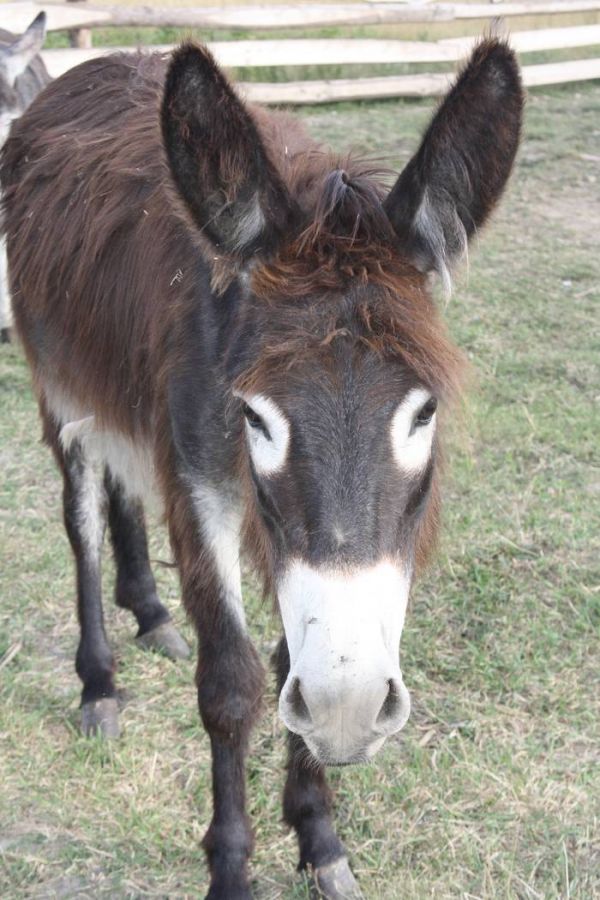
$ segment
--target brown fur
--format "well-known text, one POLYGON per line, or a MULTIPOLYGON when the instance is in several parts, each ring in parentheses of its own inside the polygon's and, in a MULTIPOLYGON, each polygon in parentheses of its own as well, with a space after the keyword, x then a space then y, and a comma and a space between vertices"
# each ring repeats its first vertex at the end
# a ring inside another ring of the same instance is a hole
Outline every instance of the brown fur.
MULTIPOLYGON (((6 145, 3 164, 13 180, 5 187, 10 210, 8 238, 17 317, 31 365, 42 383, 49 377, 96 414, 104 424, 134 437, 155 435, 168 374, 176 359, 179 326, 195 296, 194 266, 199 250, 217 264, 214 251, 187 223, 188 216, 174 196, 162 149, 157 116, 166 66, 158 56, 116 57, 89 62, 47 89, 44 106, 36 107, 6 145), (29 339, 34 321, 44 329, 42 343, 52 346, 52 364, 29 339), (58 232, 40 227, 36 209, 54 209, 58 232), (54 103, 62 102, 60 131, 44 125, 54 103), (101 91, 105 102, 83 104, 91 86, 101 91), (125 96, 116 77, 125 66, 130 86, 125 96), (27 205, 11 203, 11 193, 18 191, 19 198, 28 197, 27 205)), ((370 349, 407 363, 428 386, 450 399, 459 389, 463 358, 450 340, 422 274, 396 253, 393 231, 379 204, 385 190, 378 172, 359 159, 338 157, 319 148, 290 116, 254 109, 253 115, 267 149, 300 213, 297 231, 275 256, 252 271, 252 289, 278 327, 263 348, 257 365, 238 378, 238 387, 246 388, 304 361, 312 353, 326 354, 330 341, 347 337, 347 325, 339 316, 339 296, 351 286, 355 295, 361 294, 352 339, 370 349)), ((434 530, 429 521, 422 529, 429 542, 434 530)), ((431 504, 432 523, 436 504, 431 504)))

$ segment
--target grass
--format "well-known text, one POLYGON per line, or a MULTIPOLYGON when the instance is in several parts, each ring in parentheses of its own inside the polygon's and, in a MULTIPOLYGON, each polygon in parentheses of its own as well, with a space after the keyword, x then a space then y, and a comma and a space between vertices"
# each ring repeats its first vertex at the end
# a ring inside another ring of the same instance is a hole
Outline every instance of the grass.
MULTIPOLYGON (((446 495, 445 536, 437 563, 415 591, 402 645, 403 668, 415 710, 404 732, 381 753, 373 766, 332 773, 339 827, 368 900, 439 898, 600 898, 600 753, 598 652, 600 648, 600 428, 599 233, 600 225, 600 85, 539 91, 529 99, 525 138, 515 178, 495 221, 472 249, 469 275, 463 274, 447 311, 453 333, 471 358, 477 376, 465 435, 453 438, 446 495)), ((39 426, 20 349, 0 347, 0 456, 3 474, 0 503, 0 897, 203 897, 207 875, 199 842, 210 817, 208 744, 196 714, 192 662, 176 665, 136 650, 130 617, 111 603, 112 569, 107 553, 106 613, 123 691, 123 739, 108 747, 77 735, 79 688, 72 664, 77 639, 72 564, 61 523, 59 481, 48 452, 38 442, 39 426)), ((254 736, 249 766, 249 803, 258 836, 252 871, 258 900, 307 898, 307 884, 295 871, 295 840, 279 824, 284 743, 271 689, 267 710, 254 736)), ((304 110, 300 114, 315 134, 341 148, 350 142, 400 165, 407 158, 432 108, 426 103, 392 101, 304 110)), ((265 663, 279 628, 249 580, 245 594, 253 633, 265 663)), ((156 567, 162 595, 185 631, 174 572, 156 567)), ((152 557, 169 559, 164 530, 152 527, 152 557)))

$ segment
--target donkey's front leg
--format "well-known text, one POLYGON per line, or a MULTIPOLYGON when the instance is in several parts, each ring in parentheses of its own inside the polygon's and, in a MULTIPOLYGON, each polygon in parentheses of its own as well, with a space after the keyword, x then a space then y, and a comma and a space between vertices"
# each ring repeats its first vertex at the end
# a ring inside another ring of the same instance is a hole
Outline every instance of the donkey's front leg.
MULTIPOLYGON (((310 868, 320 895, 331 900, 359 900, 363 896, 349 867, 345 848, 335 832, 332 820, 332 796, 326 780, 324 767, 316 763, 302 738, 298 735, 289 732, 287 777, 284 790, 283 805, 284 821, 297 832, 300 857, 298 869, 310 868)), ((282 637, 275 658, 279 691, 281 691, 289 672, 290 662, 286 640, 282 637)))
POLYGON ((264 672, 257 654, 246 633, 242 606, 239 566, 239 531, 233 509, 215 493, 195 498, 194 508, 189 509, 186 501, 180 502, 170 517, 173 545, 181 572, 184 602, 198 633, 197 687, 200 715, 210 738, 212 757, 213 815, 203 842, 211 872, 210 900, 249 900, 248 860, 253 847, 253 835, 245 808, 245 761, 250 730, 259 713, 264 681, 264 672))
POLYGON ((253 847, 253 834, 245 809, 245 762, 249 733, 258 713, 263 685, 263 670, 254 648, 225 611, 220 610, 210 626, 204 621, 205 634, 200 640, 198 674, 198 698, 201 717, 211 741, 214 815, 203 842, 208 858, 211 874, 211 887, 208 897, 212 900, 244 900, 251 897, 248 881, 247 863, 253 847))

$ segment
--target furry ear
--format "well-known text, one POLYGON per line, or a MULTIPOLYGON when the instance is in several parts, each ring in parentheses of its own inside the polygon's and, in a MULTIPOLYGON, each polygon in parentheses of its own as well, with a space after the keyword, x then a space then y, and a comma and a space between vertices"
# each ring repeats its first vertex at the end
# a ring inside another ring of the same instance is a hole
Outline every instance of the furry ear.
POLYGON ((30 24, 25 32, 8 45, 0 49, 0 73, 4 75, 8 83, 12 87, 17 78, 23 73, 29 64, 42 48, 46 32, 46 13, 41 11, 30 24))
POLYGON ((421 271, 437 270, 447 289, 450 283, 449 268, 465 251, 468 239, 485 221, 501 195, 511 171, 519 142, 524 98, 518 64, 514 53, 504 42, 494 39, 485 39, 476 47, 468 63, 441 104, 424 137, 418 151, 401 174, 385 201, 384 207, 407 255, 421 271))
POLYGON ((167 75, 161 113, 163 140, 171 173, 180 194, 199 229, 222 252, 244 262, 257 252, 268 253, 275 248, 291 217, 292 206, 288 193, 268 155, 252 117, 206 48, 188 42, 174 53, 167 75))

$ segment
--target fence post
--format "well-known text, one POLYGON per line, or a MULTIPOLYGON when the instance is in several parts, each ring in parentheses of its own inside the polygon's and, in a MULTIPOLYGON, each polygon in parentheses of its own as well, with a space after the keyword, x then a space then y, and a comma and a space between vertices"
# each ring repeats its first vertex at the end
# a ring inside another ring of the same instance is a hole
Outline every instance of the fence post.
MULTIPOLYGON (((88 28, 75 28, 68 31, 69 40, 71 47, 82 49, 90 49, 92 46, 92 30, 88 28)), ((67 0, 67 2, 79 2, 79 0, 67 0)))

